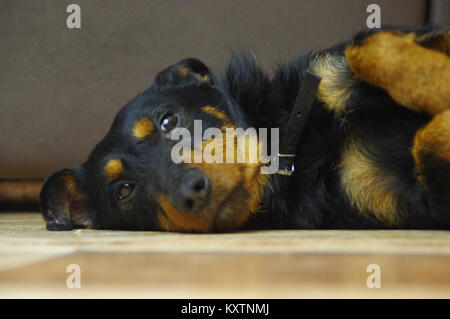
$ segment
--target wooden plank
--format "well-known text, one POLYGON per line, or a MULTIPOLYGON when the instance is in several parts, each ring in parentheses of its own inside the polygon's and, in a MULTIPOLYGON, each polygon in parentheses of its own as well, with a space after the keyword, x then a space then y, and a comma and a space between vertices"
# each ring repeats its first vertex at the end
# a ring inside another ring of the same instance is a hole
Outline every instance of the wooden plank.
POLYGON ((65 232, 48 232, 39 214, 0 214, 0 297, 57 297, 105 298, 116 297, 191 298, 355 298, 450 298, 450 231, 267 231, 241 232, 230 234, 187 234, 151 232, 105 231, 88 230, 65 232), (69 264, 80 265, 82 289, 69 289, 66 285, 67 274, 66 269, 69 264), (368 288, 366 282, 369 274, 366 267, 371 264, 379 264, 381 272, 381 288, 368 288))
POLYGON ((362 297, 379 298, 450 298, 450 256, 414 256, 278 253, 98 253, 82 253, 58 258, 8 271, 0 272, 0 297, 24 296, 34 297, 46 294, 57 298, 70 296, 83 297, 122 297, 135 296, 159 298, 299 298, 312 297, 335 298, 358 298, 362 297), (69 274, 66 270, 69 264, 78 264, 81 270, 81 289, 67 288, 66 281, 69 274), (381 270, 381 288, 368 288, 366 283, 368 277, 367 266, 374 263, 379 265, 381 270))

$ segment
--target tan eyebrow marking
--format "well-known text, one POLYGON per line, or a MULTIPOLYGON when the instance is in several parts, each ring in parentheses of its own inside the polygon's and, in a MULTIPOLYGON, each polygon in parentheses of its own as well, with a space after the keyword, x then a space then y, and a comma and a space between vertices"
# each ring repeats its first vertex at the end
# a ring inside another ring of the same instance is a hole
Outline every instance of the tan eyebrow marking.
POLYGON ((190 70, 189 68, 182 66, 178 69, 180 75, 184 77, 185 76, 188 74, 189 74, 190 70))
POLYGON ((224 127, 222 128, 230 127, 230 128, 234 127, 234 125, 228 116, 223 112, 210 105, 208 105, 203 107, 202 106, 201 110, 207 113, 220 120, 224 123, 224 127))
POLYGON ((123 171, 123 165, 121 160, 116 158, 109 160, 105 166, 105 173, 107 177, 110 181, 117 179, 119 176, 123 171))
POLYGON ((204 82, 210 81, 210 79, 208 75, 207 74, 203 75, 196 73, 193 74, 200 80, 204 82))
POLYGON ((153 132, 154 128, 154 126, 150 119, 148 117, 144 117, 138 121, 134 126, 132 132, 135 137, 140 139, 144 138, 153 132))
POLYGON ((210 79, 208 75, 207 74, 203 75, 200 74, 193 71, 187 67, 183 66, 179 67, 178 71, 180 75, 180 76, 184 77, 191 73, 197 78, 203 82, 210 81, 210 79))

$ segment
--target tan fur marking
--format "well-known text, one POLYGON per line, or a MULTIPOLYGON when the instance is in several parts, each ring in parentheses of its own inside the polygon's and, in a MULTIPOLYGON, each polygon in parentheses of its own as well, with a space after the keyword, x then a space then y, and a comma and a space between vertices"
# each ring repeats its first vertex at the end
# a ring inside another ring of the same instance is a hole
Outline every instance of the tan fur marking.
POLYGON ((109 160, 105 167, 105 173, 107 177, 110 181, 117 179, 123 171, 123 165, 120 159, 113 159, 109 160))
POLYGON ((69 174, 64 176, 63 177, 64 183, 66 187, 65 191, 67 196, 70 200, 67 201, 65 206, 63 210, 66 216, 73 224, 78 225, 83 225, 84 227, 91 228, 93 223, 88 219, 87 215, 84 211, 76 210, 71 210, 70 203, 80 202, 84 202, 86 198, 86 195, 82 189, 80 188, 75 179, 75 175, 69 174))
POLYGON ((203 75, 196 73, 194 73, 195 78, 196 77, 200 80, 204 82, 206 82, 210 81, 210 77, 207 74, 203 75))
POLYGON ((166 215, 159 213, 159 219, 161 227, 166 227, 166 230, 173 231, 204 232, 210 231, 212 221, 211 220, 212 215, 205 212, 193 213, 185 213, 176 209, 164 195, 160 194, 158 196, 158 201, 161 207, 164 211, 166 215))
POLYGON ((258 145, 250 145, 250 139, 245 138, 239 144, 235 134, 224 134, 224 138, 217 138, 204 143, 202 147, 215 145, 215 149, 223 152, 224 163, 195 163, 187 164, 187 166, 198 168, 210 179, 212 187, 211 196, 214 200, 212 211, 221 211, 217 223, 224 230, 235 230, 241 228, 250 217, 250 216, 258 211, 265 187, 269 184, 269 176, 261 173, 261 160, 259 156, 262 151, 262 143, 258 142, 258 145), (248 153, 255 148, 259 148, 259 153, 255 163, 248 162, 248 153), (226 152, 226 143, 234 144, 234 152, 230 154, 226 152), (237 163, 237 153, 242 154, 246 154, 244 163, 237 163))
POLYGON ((199 168, 210 180, 212 185, 211 196, 213 200, 210 206, 210 213, 216 218, 216 223, 221 230, 225 231, 236 230, 243 226, 250 216, 258 211, 263 193, 264 189, 268 182, 268 175, 260 174, 259 165, 239 164, 224 164, 193 163, 188 166, 199 168), (216 217, 214 215, 220 212, 216 217))
POLYGON ((351 93, 351 86, 355 80, 352 76, 344 57, 330 54, 316 56, 310 63, 311 70, 322 78, 318 89, 317 96, 318 100, 324 103, 329 110, 339 113, 344 110, 351 93))
POLYGON ((133 128, 132 132, 134 137, 141 139, 146 137, 152 133, 154 129, 154 125, 148 117, 144 117, 138 121, 133 128))
POLYGON ((86 197, 85 193, 83 192, 76 182, 74 176, 69 174, 70 175, 64 175, 63 178, 66 187, 67 195, 68 193, 73 200, 78 200, 83 198, 86 197))
POLYGON ((422 154, 432 154, 450 163, 450 109, 437 115, 424 127, 417 132, 414 139, 413 149, 412 151, 415 162, 418 168, 422 167, 422 154))
POLYGON ((179 67, 178 71, 181 76, 183 77, 189 74, 190 73, 190 69, 186 67, 182 66, 180 67, 179 67))
POLYGON ((345 53, 349 65, 356 77, 373 85, 384 89, 398 103, 412 110, 419 112, 425 112, 431 115, 437 114, 450 107, 450 59, 446 54, 417 45, 411 36, 403 36, 393 32, 378 32, 366 39, 362 46, 348 46, 345 53))
POLYGON ((231 120, 230 119, 226 114, 214 107, 210 105, 208 105, 201 108, 202 111, 209 114, 223 122, 224 125, 223 128, 227 128, 227 127, 231 128, 235 127, 231 120))
POLYGON ((380 168, 370 159, 363 153, 361 145, 350 138, 347 142, 345 149, 342 155, 341 161, 339 166, 342 186, 353 207, 357 208, 360 212, 370 212, 379 220, 391 226, 401 226, 401 217, 398 210, 398 202, 396 194, 390 185, 391 177, 382 172, 380 168))
POLYGON ((224 137, 202 142, 199 150, 193 149, 192 160, 195 152, 203 152, 202 148, 209 146, 218 151, 222 150, 224 163, 185 163, 186 167, 193 167, 199 169, 207 176, 211 183, 211 191, 208 207, 203 211, 194 214, 184 213, 175 209, 163 195, 159 196, 159 201, 166 214, 160 213, 158 218, 162 229, 170 231, 183 231, 208 232, 213 230, 228 231, 236 230, 243 226, 250 216, 259 210, 264 190, 269 181, 269 175, 260 174, 261 164, 258 157, 258 163, 238 163, 234 161, 238 148, 252 148, 246 143, 235 143, 234 154, 227 154, 224 141, 228 137, 224 137), (226 163, 227 159, 233 159, 234 163, 226 163))
POLYGON ((189 74, 191 74, 203 82, 210 81, 210 79, 208 75, 202 75, 198 73, 193 72, 192 70, 187 67, 183 66, 182 66, 180 67, 179 67, 178 71, 180 75, 180 76, 184 77, 188 75, 189 74))
POLYGON ((60 192, 64 192, 63 195, 66 199, 65 201, 61 201, 61 211, 63 211, 66 218, 69 220, 72 218, 70 210, 70 202, 73 198, 76 200, 82 199, 84 197, 84 193, 81 191, 76 183, 75 178, 72 174, 68 174, 68 175, 61 176, 65 187, 61 190, 60 191, 60 192))

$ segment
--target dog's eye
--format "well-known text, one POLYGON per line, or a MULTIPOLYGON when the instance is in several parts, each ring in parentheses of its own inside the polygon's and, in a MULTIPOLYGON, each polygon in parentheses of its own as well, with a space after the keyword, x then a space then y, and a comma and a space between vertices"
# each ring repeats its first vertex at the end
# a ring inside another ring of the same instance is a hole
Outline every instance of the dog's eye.
POLYGON ((178 123, 178 118, 175 114, 171 113, 166 115, 165 115, 161 121, 161 122, 160 126, 162 131, 167 133, 171 131, 174 127, 175 128, 178 123))
POLYGON ((115 189, 115 195, 117 200, 123 200, 129 197, 133 192, 135 188, 135 185, 131 183, 122 183, 118 185, 117 185, 115 189))

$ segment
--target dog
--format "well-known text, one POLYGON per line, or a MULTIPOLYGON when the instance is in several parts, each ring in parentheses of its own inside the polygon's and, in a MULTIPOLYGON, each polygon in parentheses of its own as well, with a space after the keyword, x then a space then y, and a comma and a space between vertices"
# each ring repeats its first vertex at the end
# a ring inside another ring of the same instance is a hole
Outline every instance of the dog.
POLYGON ((57 171, 46 180, 40 193, 40 205, 48 230, 70 230, 76 228, 167 231, 205 233, 257 229, 450 229, 450 30, 432 27, 393 27, 359 32, 348 40, 326 49, 302 55, 277 67, 271 75, 267 74, 250 54, 234 55, 218 77, 203 62, 193 58, 184 59, 159 73, 148 88, 124 106, 117 114, 108 133, 93 150, 86 162, 74 168, 57 171), (289 155, 292 167, 273 174, 261 174, 262 162, 210 163, 175 163, 171 155, 176 141, 170 137, 176 128, 184 128, 193 133, 195 120, 201 120, 203 129, 216 128, 223 132, 226 128, 279 128, 281 145, 287 141, 284 137, 291 128, 298 137, 297 142, 283 145, 294 150, 289 155), (292 114, 302 88, 311 99, 309 114, 304 116, 303 129, 300 133, 292 114), (320 80, 308 90, 306 82, 307 71, 320 80))

